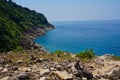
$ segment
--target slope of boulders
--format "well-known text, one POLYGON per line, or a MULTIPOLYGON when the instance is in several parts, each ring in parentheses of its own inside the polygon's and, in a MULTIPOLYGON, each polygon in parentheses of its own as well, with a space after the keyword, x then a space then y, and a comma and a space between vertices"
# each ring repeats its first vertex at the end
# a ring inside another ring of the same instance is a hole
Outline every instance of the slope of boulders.
POLYGON ((73 55, 68 53, 64 53, 64 58, 60 56, 57 56, 53 54, 36 54, 32 52, 33 53, 28 53, 29 51, 27 53, 23 52, 15 53, 17 52, 12 52, 5 54, 0 54, 0 80, 119 80, 120 78, 120 61, 113 60, 111 55, 105 54, 107 55, 100 56, 90 60, 85 60, 83 61, 77 57, 73 56, 73 55))
POLYGON ((90 65, 93 67, 93 73, 94 77, 98 78, 102 78, 112 80, 119 80, 120 78, 120 61, 112 60, 112 56, 108 54, 101 56, 94 60, 93 59, 93 63, 87 64, 90 65))

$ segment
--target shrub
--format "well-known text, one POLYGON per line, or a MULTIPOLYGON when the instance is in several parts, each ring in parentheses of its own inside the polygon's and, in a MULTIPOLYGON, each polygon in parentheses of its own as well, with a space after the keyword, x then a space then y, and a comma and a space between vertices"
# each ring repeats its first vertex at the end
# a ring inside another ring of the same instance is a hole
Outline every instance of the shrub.
POLYGON ((82 59, 91 59, 95 57, 95 54, 93 50, 85 50, 76 55, 76 57, 78 57, 82 59))
POLYGON ((57 50, 53 53, 56 54, 60 54, 64 52, 61 50, 57 50))
POLYGON ((64 52, 60 50, 56 50, 56 51, 52 53, 59 56, 63 54, 64 52))
POLYGON ((113 56, 112 58, 115 60, 120 60, 120 56, 113 56))

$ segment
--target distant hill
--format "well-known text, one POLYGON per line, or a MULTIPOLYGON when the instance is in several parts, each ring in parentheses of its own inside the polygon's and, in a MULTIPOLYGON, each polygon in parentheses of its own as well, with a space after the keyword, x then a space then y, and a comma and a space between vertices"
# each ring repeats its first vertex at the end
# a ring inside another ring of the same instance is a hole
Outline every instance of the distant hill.
POLYGON ((28 9, 28 8, 20 6, 21 5, 18 5, 10 0, 0 0, 0 52, 15 50, 16 49, 21 48, 20 37, 24 35, 23 34, 31 29, 33 29, 41 27, 51 26, 51 24, 49 24, 46 18, 43 14, 39 13, 36 12, 36 11, 28 9))

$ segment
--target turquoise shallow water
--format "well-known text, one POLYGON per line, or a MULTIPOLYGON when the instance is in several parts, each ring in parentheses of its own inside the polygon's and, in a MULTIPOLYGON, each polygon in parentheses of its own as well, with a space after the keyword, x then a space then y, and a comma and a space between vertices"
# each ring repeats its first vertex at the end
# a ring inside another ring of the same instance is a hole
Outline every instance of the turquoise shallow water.
POLYGON ((74 53, 78 53, 86 49, 93 49, 97 55, 102 55, 107 53, 116 55, 120 55, 120 20, 112 20, 110 21, 83 21, 59 22, 53 22, 53 26, 54 24, 56 28, 53 30, 47 32, 47 34, 40 37, 37 37, 34 41, 39 44, 43 45, 45 48, 51 52, 55 51, 56 50, 61 50, 70 52, 74 53))

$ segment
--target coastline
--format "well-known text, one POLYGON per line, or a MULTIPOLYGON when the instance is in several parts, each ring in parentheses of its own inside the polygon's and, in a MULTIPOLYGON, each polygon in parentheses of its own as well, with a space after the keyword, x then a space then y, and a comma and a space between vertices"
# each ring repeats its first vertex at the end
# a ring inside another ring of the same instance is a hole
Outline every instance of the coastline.
POLYGON ((95 21, 87 22, 78 21, 74 22, 52 22, 56 25, 56 29, 52 31, 48 32, 50 34, 44 35, 45 36, 39 38, 39 36, 35 41, 39 44, 40 44, 44 46, 51 52, 53 52, 57 50, 61 50, 73 53, 79 53, 84 50, 87 49, 92 49, 94 50, 96 54, 100 56, 105 54, 108 53, 113 55, 120 56, 119 51, 119 41, 120 41, 118 37, 119 37, 120 31, 119 24, 118 20, 117 22, 113 20, 113 21, 100 21, 93 22, 95 21), (102 25, 99 25, 100 24, 102 25), (90 25, 92 26, 89 26, 90 25), (50 44, 52 45, 49 45, 50 44))
POLYGON ((42 26, 38 28, 30 29, 26 32, 24 34, 20 39, 20 43, 23 49, 27 50, 31 50, 36 52, 37 53, 43 54, 44 53, 49 53, 44 47, 44 46, 39 45, 32 40, 39 36, 45 35, 47 31, 54 29, 54 26, 52 25, 48 25, 46 26, 42 26))
POLYGON ((49 54, 49 52, 42 46, 37 44, 32 40, 39 36, 45 35, 47 31, 48 31, 55 28, 52 26, 50 27, 49 25, 49 27, 33 29, 26 33, 24 33, 24 36, 20 39, 23 44, 22 47, 26 50, 24 51, 18 52, 20 51, 14 52, 9 52, 6 54, 0 54, 0 80, 108 80, 106 79, 112 80, 116 80, 120 79, 120 58, 119 60, 115 60, 112 55, 106 54, 101 56, 97 56, 91 59, 81 59, 81 58, 76 56, 76 54, 68 53, 66 52, 49 54))

